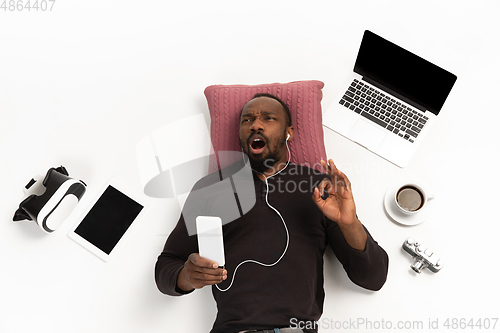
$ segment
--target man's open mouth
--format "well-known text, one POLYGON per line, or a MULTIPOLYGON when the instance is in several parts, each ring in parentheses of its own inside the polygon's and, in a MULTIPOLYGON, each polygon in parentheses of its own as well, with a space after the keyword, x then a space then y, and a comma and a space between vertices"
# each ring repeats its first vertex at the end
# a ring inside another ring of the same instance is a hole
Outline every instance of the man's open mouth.
POLYGON ((252 154, 261 154, 263 151, 266 145, 266 142, 264 138, 260 136, 254 136, 254 137, 250 139, 250 149, 252 154))

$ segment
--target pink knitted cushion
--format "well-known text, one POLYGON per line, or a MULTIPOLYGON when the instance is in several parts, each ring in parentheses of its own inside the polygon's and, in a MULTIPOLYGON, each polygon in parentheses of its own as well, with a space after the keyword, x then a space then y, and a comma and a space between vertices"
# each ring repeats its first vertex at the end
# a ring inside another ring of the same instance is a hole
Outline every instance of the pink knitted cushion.
POLYGON ((207 99, 211 120, 211 139, 214 150, 219 160, 218 164, 215 156, 211 156, 209 166, 210 173, 227 166, 236 161, 237 154, 228 155, 220 152, 229 151, 241 152, 238 139, 239 131, 239 114, 244 105, 257 93, 270 93, 284 101, 290 109, 292 118, 292 125, 295 129, 295 135, 293 140, 289 142, 291 161, 296 164, 311 167, 321 171, 320 159, 326 160, 322 122, 321 100, 324 83, 320 81, 311 80, 309 81, 299 81, 287 83, 279 83, 255 85, 213 85, 206 88, 204 92, 207 99))

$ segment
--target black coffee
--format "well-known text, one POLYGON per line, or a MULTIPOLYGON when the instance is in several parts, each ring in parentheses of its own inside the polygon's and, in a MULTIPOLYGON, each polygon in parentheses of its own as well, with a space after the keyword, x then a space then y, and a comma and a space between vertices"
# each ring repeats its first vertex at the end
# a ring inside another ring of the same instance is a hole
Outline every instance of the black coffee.
POLYGON ((419 210, 423 206, 424 202, 424 197, 420 190, 412 186, 404 186, 397 192, 396 199, 400 207, 408 211, 413 212, 419 210))

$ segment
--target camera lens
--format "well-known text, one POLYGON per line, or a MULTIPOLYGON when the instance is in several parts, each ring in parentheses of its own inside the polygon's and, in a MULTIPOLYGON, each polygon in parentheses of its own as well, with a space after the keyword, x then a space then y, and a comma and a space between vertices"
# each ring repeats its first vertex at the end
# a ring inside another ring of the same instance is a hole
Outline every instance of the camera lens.
POLYGON ((423 260, 419 260, 415 262, 411 267, 414 271, 420 274, 422 269, 426 268, 428 266, 423 260))

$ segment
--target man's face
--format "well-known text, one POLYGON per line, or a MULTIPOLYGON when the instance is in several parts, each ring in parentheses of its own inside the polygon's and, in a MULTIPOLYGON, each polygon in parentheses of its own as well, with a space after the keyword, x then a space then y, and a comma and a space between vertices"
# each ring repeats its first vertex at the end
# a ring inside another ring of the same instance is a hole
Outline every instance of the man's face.
POLYGON ((263 173, 277 163, 286 163, 287 157, 285 144, 287 132, 290 128, 287 125, 288 118, 283 107, 277 100, 267 97, 258 97, 248 102, 243 108, 240 119, 239 140, 244 153, 249 157, 252 168, 256 171, 263 173))

